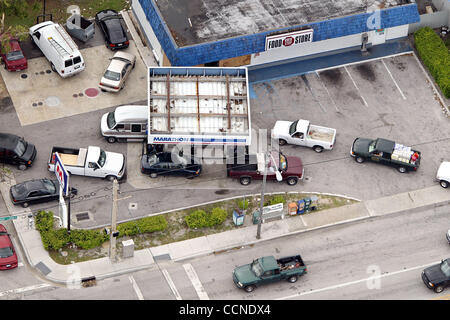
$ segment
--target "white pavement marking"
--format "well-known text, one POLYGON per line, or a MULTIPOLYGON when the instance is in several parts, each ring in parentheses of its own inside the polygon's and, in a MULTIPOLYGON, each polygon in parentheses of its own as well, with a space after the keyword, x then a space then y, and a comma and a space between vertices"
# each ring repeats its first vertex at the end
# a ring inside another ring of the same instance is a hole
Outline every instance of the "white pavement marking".
POLYGON ((132 284, 134 290, 137 295, 138 299, 140 300, 144 300, 144 298, 141 291, 136 282, 134 278, 132 277, 134 276, 129 276, 129 279, 132 284))
POLYGON ((349 76, 354 85, 363 101, 364 104, 367 108, 368 106, 368 105, 366 101, 362 95, 360 90, 358 86, 357 87, 356 83, 352 77, 350 73, 346 67, 345 65, 344 68, 349 76))
POLYGON ((318 77, 319 81, 322 85, 322 86, 326 91, 331 100, 332 101, 335 108, 338 113, 339 111, 339 110, 334 100, 329 92, 329 91, 321 79, 319 74, 316 70, 315 73, 317 77, 318 77))
POLYGON ((392 80, 396 86, 401 95, 404 100, 406 100, 406 98, 399 86, 394 78, 392 74, 385 63, 383 59, 381 60, 383 64, 388 72, 392 80))
POLYGON ((370 277, 363 279, 358 280, 340 284, 328 287, 310 291, 302 292, 292 295, 275 299, 278 300, 284 300, 293 298, 305 295, 312 294, 329 290, 333 290, 365 282, 383 278, 411 271, 428 267, 432 265, 440 263, 440 262, 435 262, 424 265, 414 267, 380 275, 375 277, 370 277))
POLYGON ((200 299, 201 300, 209 300, 209 298, 198 277, 192 265, 188 263, 189 264, 184 264, 183 266, 200 299))
POLYGON ((35 285, 22 288, 14 289, 1 292, 0 293, 0 297, 10 294, 20 294, 26 292, 44 288, 51 287, 51 285, 46 283, 42 283, 42 284, 35 285))
POLYGON ((182 300, 182 298, 178 291, 167 270, 166 269, 162 269, 162 272, 165 278, 177 300, 182 300))

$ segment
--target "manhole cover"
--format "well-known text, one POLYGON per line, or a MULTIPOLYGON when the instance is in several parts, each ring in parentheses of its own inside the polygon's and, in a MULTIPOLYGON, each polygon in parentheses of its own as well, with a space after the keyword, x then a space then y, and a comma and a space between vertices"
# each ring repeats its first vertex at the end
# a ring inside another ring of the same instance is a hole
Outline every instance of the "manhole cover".
POLYGON ((129 210, 137 210, 138 205, 136 204, 138 203, 129 203, 129 207, 128 205, 129 210))
POLYGON ((97 96, 99 94, 99 90, 95 88, 89 88, 84 91, 84 93, 85 95, 92 98, 97 96))
POLYGON ((47 97, 44 102, 45 102, 46 105, 50 107, 54 107, 59 105, 60 103, 60 99, 58 97, 54 96, 49 96, 51 97, 47 97))
POLYGON ((21 74, 21 78, 24 79, 25 79, 29 76, 26 74, 21 74))
POLYGON ((33 107, 37 107, 39 105, 37 103, 33 103, 32 105, 33 107))
POLYGON ((46 71, 47 74, 50 74, 52 71, 48 69, 46 71))
POLYGON ((44 71, 41 71, 39 72, 41 75, 45 73, 44 71))
POLYGON ((78 94, 73 94, 73 97, 76 98, 78 97, 78 94))
POLYGON ((89 214, 88 212, 83 212, 76 214, 76 217, 77 221, 89 220, 90 219, 89 214))

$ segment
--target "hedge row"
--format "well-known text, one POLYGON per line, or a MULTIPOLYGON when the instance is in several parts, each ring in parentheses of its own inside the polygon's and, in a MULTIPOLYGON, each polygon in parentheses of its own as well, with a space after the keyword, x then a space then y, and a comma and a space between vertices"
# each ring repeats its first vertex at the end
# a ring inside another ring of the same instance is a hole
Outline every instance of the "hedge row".
MULTIPOLYGON (((101 231, 95 230, 81 230, 79 229, 71 230, 70 235, 66 228, 56 229, 53 228, 53 213, 49 211, 40 211, 36 216, 36 228, 40 233, 45 250, 58 250, 66 246, 71 243, 82 249, 91 249, 100 246, 104 242, 109 240, 109 235, 101 231)), ((161 216, 157 216, 153 217, 148 217, 134 221, 120 224, 118 226, 119 236, 129 236, 141 233, 159 231, 165 230, 167 226, 167 222, 165 218, 161 216)))
POLYGON ((429 27, 424 27, 414 33, 415 45, 420 57, 429 70, 445 96, 445 97, 450 98, 450 54, 448 49, 438 35, 429 27))
POLYGON ((198 229, 207 227, 211 227, 222 224, 227 218, 228 214, 226 210, 218 207, 213 209, 208 213, 203 210, 197 210, 186 216, 185 220, 187 224, 190 229, 198 229))

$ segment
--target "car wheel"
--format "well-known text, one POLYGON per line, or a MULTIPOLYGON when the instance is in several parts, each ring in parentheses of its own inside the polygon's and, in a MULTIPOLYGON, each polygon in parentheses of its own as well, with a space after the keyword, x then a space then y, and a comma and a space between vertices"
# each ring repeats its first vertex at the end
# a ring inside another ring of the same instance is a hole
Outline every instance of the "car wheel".
POLYGON ((401 166, 397 168, 400 173, 405 173, 406 172, 406 168, 402 166, 401 166))
POLYGON ((297 184, 298 180, 298 178, 296 177, 288 177, 287 180, 286 179, 288 185, 292 186, 297 184))
POLYGON ((298 279, 298 277, 296 276, 292 276, 288 278, 288 281, 291 283, 295 283, 298 279))
POLYGON ((18 167, 18 169, 22 171, 26 170, 26 168, 27 168, 25 164, 20 164, 18 167))
POLYGON ((117 177, 110 175, 106 177, 107 180, 111 182, 115 181, 113 180, 116 179, 116 178, 117 177))
POLYGON ((365 158, 360 156, 357 156, 355 159, 355 161, 359 163, 363 163, 365 160, 365 158))
POLYGON ((324 148, 321 146, 314 146, 313 149, 315 152, 320 153, 322 152, 324 148))
POLYGON ((23 204, 22 202, 22 207, 25 208, 26 208, 30 205, 29 204, 28 202, 24 202, 23 204))
POLYGON ((286 140, 282 139, 279 139, 279 145, 282 146, 286 144, 287 143, 286 140))
POLYGON ((246 292, 250 293, 254 291, 255 287, 252 285, 248 285, 250 286, 245 286, 244 289, 246 292))
POLYGON ((446 188, 450 187, 449 186, 449 182, 445 181, 446 180, 441 180, 440 183, 441 187, 446 188))
POLYGON ((51 63, 51 69, 53 72, 57 72, 55 67, 53 63, 51 63))
POLYGON ((107 139, 108 143, 114 143, 118 140, 114 137, 108 137, 107 139))
POLYGON ((157 176, 157 174, 155 173, 151 173, 150 176, 152 178, 156 178, 157 176))
POLYGON ((241 177, 240 180, 241 185, 249 185, 251 182, 251 178, 249 177, 241 177))
POLYGON ((437 285, 439 286, 435 287, 434 291, 437 293, 441 293, 444 289, 445 288, 441 285, 437 285))

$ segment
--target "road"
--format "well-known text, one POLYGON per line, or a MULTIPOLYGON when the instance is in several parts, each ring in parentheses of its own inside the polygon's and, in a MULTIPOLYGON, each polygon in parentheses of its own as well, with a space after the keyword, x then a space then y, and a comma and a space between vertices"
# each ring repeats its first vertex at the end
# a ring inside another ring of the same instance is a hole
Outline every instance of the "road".
MULTIPOLYGON (((162 261, 150 269, 99 281, 93 286, 88 288, 72 289, 54 286, 36 287, 36 280, 24 279, 16 280, 16 284, 29 289, 13 297, 21 299, 57 300, 99 299, 128 300, 134 299, 147 300, 197 300, 201 299, 220 300, 265 300, 350 299, 377 300, 450 299, 449 289, 437 294, 426 288, 421 279, 420 274, 423 268, 450 256, 450 247, 445 238, 445 233, 450 226, 448 214, 450 206, 443 206, 434 209, 379 217, 354 223, 317 230, 266 242, 214 255, 209 255, 178 262, 162 261), (233 267, 250 262, 254 258, 266 255, 284 256, 300 253, 308 267, 308 273, 293 284, 286 282, 275 283, 258 288, 250 294, 236 288, 230 278, 233 267)), ((5 273, 0 273, 0 283, 4 283, 4 277, 13 278, 5 273)), ((0 293, 0 300, 7 296, 0 293)), ((7 290, 22 289, 8 287, 7 290)), ((9 274, 22 272, 20 269, 9 274)))

